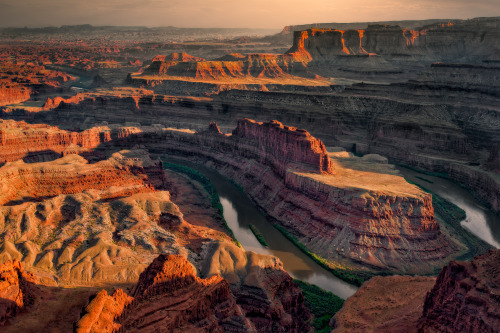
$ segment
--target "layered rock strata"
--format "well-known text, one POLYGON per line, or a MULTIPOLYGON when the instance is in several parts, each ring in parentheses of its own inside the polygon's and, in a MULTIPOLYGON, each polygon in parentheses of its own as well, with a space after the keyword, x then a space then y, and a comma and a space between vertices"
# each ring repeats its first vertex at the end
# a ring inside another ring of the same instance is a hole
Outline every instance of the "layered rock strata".
POLYGON ((370 54, 389 55, 413 54, 436 59, 449 59, 470 58, 480 56, 487 58, 494 55, 500 47, 498 43, 498 26, 500 21, 496 18, 484 18, 453 23, 429 25, 415 30, 411 30, 397 26, 378 24, 373 24, 362 30, 311 29, 294 32, 293 47, 286 53, 291 54, 296 53, 309 54, 312 60, 323 60, 331 58, 337 55, 366 55, 370 54))
POLYGON ((453 261, 443 268, 438 277, 404 276, 375 277, 367 282, 351 297, 346 300, 343 307, 331 320, 331 324, 334 328, 333 332, 347 332, 358 331, 383 332, 497 332, 500 325, 499 306, 498 295, 500 291, 500 283, 498 271, 500 267, 499 260, 500 250, 492 250, 475 258, 470 262, 461 262, 453 261))
POLYGON ((309 329, 310 313, 305 305, 303 296, 299 287, 293 283, 292 279, 284 269, 281 262, 276 257, 258 254, 253 252, 247 252, 233 244, 227 243, 214 242, 206 245, 202 254, 202 260, 200 264, 200 271, 202 276, 209 277, 221 276, 231 284, 231 289, 236 298, 236 302, 241 308, 244 314, 253 325, 257 331, 266 331, 307 332, 309 329))
POLYGON ((427 293, 435 283, 435 277, 407 276, 391 276, 389 277, 374 277, 367 282, 352 296, 347 299, 342 308, 331 320, 331 326, 335 328, 332 332, 338 333, 343 332, 401 332, 416 333, 418 321, 422 313, 422 306, 427 293))

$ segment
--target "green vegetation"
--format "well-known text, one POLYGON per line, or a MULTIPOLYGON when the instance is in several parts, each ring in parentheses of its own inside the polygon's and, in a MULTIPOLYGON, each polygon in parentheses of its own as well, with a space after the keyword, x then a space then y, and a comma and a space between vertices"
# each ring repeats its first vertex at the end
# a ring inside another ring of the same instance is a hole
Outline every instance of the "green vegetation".
POLYGON ((315 317, 313 325, 316 332, 321 333, 331 332, 332 328, 328 326, 331 317, 340 310, 343 305, 344 301, 343 299, 314 285, 298 280, 294 280, 299 286, 301 288, 306 301, 306 304, 315 317))
POLYGON ((224 217, 222 204, 221 204, 219 196, 215 188, 208 178, 207 179, 204 175, 197 171, 188 167, 176 164, 165 162, 167 161, 163 160, 163 167, 170 170, 183 174, 187 176, 193 180, 199 182, 203 186, 204 190, 208 193, 211 200, 211 205, 218 213, 228 233, 233 239, 238 246, 241 247, 241 245, 235 237, 233 232, 228 225, 224 217))
MULTIPOLYGON (((343 266, 340 264, 329 262, 324 258, 321 257, 309 250, 306 246, 299 242, 297 238, 291 234, 281 226, 275 224, 274 227, 277 229, 288 239, 303 252, 313 259, 314 261, 337 277, 345 281, 354 285, 359 286, 365 281, 369 279, 376 274, 371 274, 367 272, 354 272, 351 268, 343 266)), ((379 275, 385 275, 383 272, 379 275)))
POLYGON ((466 212, 461 208, 430 190, 420 185, 405 179, 410 183, 414 184, 426 192, 432 194, 432 200, 435 213, 455 234, 469 250, 465 253, 456 258, 456 260, 470 260, 476 256, 485 252, 493 247, 466 229, 461 226, 461 221, 466 218, 466 212))
POLYGON ((258 240, 260 244, 267 247, 268 245, 268 244, 261 233, 260 232, 253 224, 250 224, 249 227, 252 232, 255 236, 257 240, 258 240))

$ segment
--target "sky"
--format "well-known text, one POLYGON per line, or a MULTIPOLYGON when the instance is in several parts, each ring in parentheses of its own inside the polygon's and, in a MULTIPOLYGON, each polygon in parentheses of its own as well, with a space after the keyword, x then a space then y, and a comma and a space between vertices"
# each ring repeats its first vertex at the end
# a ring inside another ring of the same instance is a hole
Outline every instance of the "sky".
POLYGON ((500 16, 500 0, 77 0, 0 0, 0 26, 29 27, 70 25, 77 24, 147 26, 210 27, 257 28, 281 28, 288 25, 315 23, 376 21, 441 18, 456 18, 460 19, 487 16, 500 16))

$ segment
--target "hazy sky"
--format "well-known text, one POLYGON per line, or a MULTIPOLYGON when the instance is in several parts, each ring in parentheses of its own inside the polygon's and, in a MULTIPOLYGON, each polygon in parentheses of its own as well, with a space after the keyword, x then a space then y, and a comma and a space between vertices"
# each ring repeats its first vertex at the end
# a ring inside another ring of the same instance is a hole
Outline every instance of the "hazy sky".
POLYGON ((77 0, 0 0, 0 26, 56 26, 68 24, 119 25, 171 26, 188 27, 241 27, 264 28, 280 28, 286 25, 328 22, 347 22, 437 18, 469 18, 481 16, 500 16, 500 0, 77 0))

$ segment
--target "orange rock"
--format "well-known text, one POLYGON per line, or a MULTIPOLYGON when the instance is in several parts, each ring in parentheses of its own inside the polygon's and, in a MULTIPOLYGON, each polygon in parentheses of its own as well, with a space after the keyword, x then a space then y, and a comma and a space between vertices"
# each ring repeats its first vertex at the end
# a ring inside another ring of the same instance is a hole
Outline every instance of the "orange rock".
POLYGON ((27 273, 24 271, 20 262, 16 260, 11 260, 0 265, 0 326, 4 325, 7 319, 13 316, 23 308, 33 302, 31 291, 32 286, 36 279, 32 274, 27 273))

